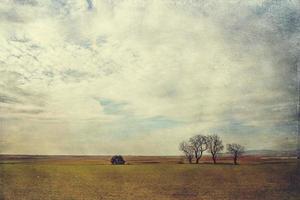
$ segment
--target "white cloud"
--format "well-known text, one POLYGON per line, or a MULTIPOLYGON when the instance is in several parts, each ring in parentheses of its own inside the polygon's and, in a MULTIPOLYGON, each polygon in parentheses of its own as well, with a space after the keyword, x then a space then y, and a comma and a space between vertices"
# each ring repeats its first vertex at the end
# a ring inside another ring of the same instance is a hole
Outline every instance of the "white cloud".
MULTIPOLYGON (((111 153, 117 152, 129 154, 176 154, 178 142, 198 132, 209 133, 216 131, 228 142, 234 138, 252 148, 276 148, 275 139, 282 136, 295 137, 295 113, 292 109, 296 102, 293 58, 283 52, 299 35, 299 31, 285 30, 291 39, 284 39, 279 34, 280 29, 289 26, 278 20, 276 15, 270 18, 264 13, 261 18, 256 12, 266 12, 268 4, 254 3, 221 2, 219 1, 194 3, 147 1, 92 1, 93 9, 88 9, 89 5, 84 1, 46 1, 35 3, 20 4, 9 2, 0 2, 0 58, 1 84, 4 92, 0 94, 0 117, 8 123, 5 127, 1 127, 4 146, 2 152, 11 153, 111 153), (152 120, 159 115, 179 125, 152 129, 158 122, 142 125, 140 120, 152 120), (109 114, 99 101, 103 98, 122 106, 122 112, 109 114), (124 142, 115 148, 109 144, 118 139, 124 142), (278 38, 283 39, 276 44, 279 50, 273 50, 272 46, 278 38), (16 147, 25 136, 28 140, 26 144, 16 147), (259 143, 251 138, 261 138, 259 143), (272 127, 282 127, 275 131, 272 127), (275 141, 270 140, 271 134, 275 141), (277 20, 279 24, 273 24, 277 20)), ((286 3, 281 5, 277 9, 288 6, 293 10, 299 9, 299 4, 290 5, 286 3)), ((295 47, 292 55, 299 53, 299 48, 295 47)))

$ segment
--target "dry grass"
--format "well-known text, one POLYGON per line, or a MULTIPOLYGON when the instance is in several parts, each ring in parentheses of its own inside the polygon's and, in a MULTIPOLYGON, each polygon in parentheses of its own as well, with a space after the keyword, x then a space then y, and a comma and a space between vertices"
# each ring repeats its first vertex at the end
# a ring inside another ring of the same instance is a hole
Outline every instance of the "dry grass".
POLYGON ((255 162, 248 158, 244 158, 241 165, 235 166, 226 163, 224 158, 224 163, 216 165, 203 163, 198 165, 180 164, 176 164, 180 159, 173 157, 169 157, 165 160, 161 157, 127 157, 127 160, 131 160, 129 165, 120 166, 102 165, 109 161, 109 157, 103 157, 99 161, 95 157, 67 158, 62 159, 49 159, 45 158, 40 161, 27 159, 17 162, 7 159, 0 164, 0 199, 11 200, 54 200, 58 199, 65 200, 75 200, 83 199, 87 200, 102 199, 112 199, 163 200, 184 199, 188 200, 213 199, 239 199, 243 200, 252 199, 260 199, 269 200, 276 199, 280 200, 289 199, 300 199, 300 189, 299 163, 294 159, 270 159, 266 161, 255 159, 255 162), (168 161, 164 163, 154 164, 162 160, 168 161), (249 163, 245 162, 249 159, 249 163))

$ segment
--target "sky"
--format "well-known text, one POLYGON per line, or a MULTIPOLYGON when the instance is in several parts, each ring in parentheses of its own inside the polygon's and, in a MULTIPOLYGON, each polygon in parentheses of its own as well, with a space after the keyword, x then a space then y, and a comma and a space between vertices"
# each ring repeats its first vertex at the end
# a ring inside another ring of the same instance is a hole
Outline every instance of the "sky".
POLYGON ((218 134, 225 143, 240 143, 248 149, 296 150, 297 146, 297 108, 298 96, 297 69, 300 65, 300 2, 296 0, 253 0, 249 1, 231 0, 168 0, 164 1, 154 0, 0 0, 0 153, 15 154, 81 154, 168 155, 179 155, 178 144, 196 134, 218 134))

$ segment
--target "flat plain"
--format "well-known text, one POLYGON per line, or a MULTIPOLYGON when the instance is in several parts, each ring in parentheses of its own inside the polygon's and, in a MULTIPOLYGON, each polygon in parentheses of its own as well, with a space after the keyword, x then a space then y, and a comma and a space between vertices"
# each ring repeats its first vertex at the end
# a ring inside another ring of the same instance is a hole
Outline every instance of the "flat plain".
POLYGON ((232 165, 230 158, 224 157, 215 165, 211 163, 209 157, 203 157, 201 164, 189 164, 183 163, 183 158, 174 156, 165 157, 145 156, 124 156, 128 164, 121 166, 112 166, 109 162, 110 156, 9 156, 1 155, 0 160, 0 200, 101 200, 112 200, 116 199, 129 200, 174 200, 178 199, 191 200, 221 199, 228 200, 237 199, 246 200, 250 199, 279 200, 289 199, 294 200, 300 200, 300 163, 296 158, 246 156, 241 159, 240 165, 232 165))

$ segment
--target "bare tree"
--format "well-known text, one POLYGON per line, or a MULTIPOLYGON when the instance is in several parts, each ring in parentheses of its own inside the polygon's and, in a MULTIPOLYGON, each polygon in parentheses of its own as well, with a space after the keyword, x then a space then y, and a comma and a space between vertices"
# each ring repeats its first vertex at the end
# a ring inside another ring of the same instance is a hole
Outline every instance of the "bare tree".
POLYGON ((179 146, 179 150, 183 152, 186 158, 189 162, 191 164, 194 157, 194 151, 192 147, 188 142, 184 141, 182 142, 181 142, 179 146))
POLYGON ((207 137, 199 134, 200 135, 196 135, 189 139, 189 141, 194 151, 194 155, 196 160, 197 165, 203 154, 203 152, 207 150, 207 137))
POLYGON ((207 146, 210 153, 211 153, 214 164, 216 164, 216 162, 217 154, 222 151, 224 147, 222 143, 222 141, 218 135, 214 134, 215 135, 211 135, 207 136, 207 146))
POLYGON ((239 144, 231 143, 233 144, 227 144, 227 151, 233 155, 234 162, 235 166, 237 164, 237 160, 239 156, 241 156, 244 152, 244 148, 245 150, 244 146, 243 146, 239 144))

